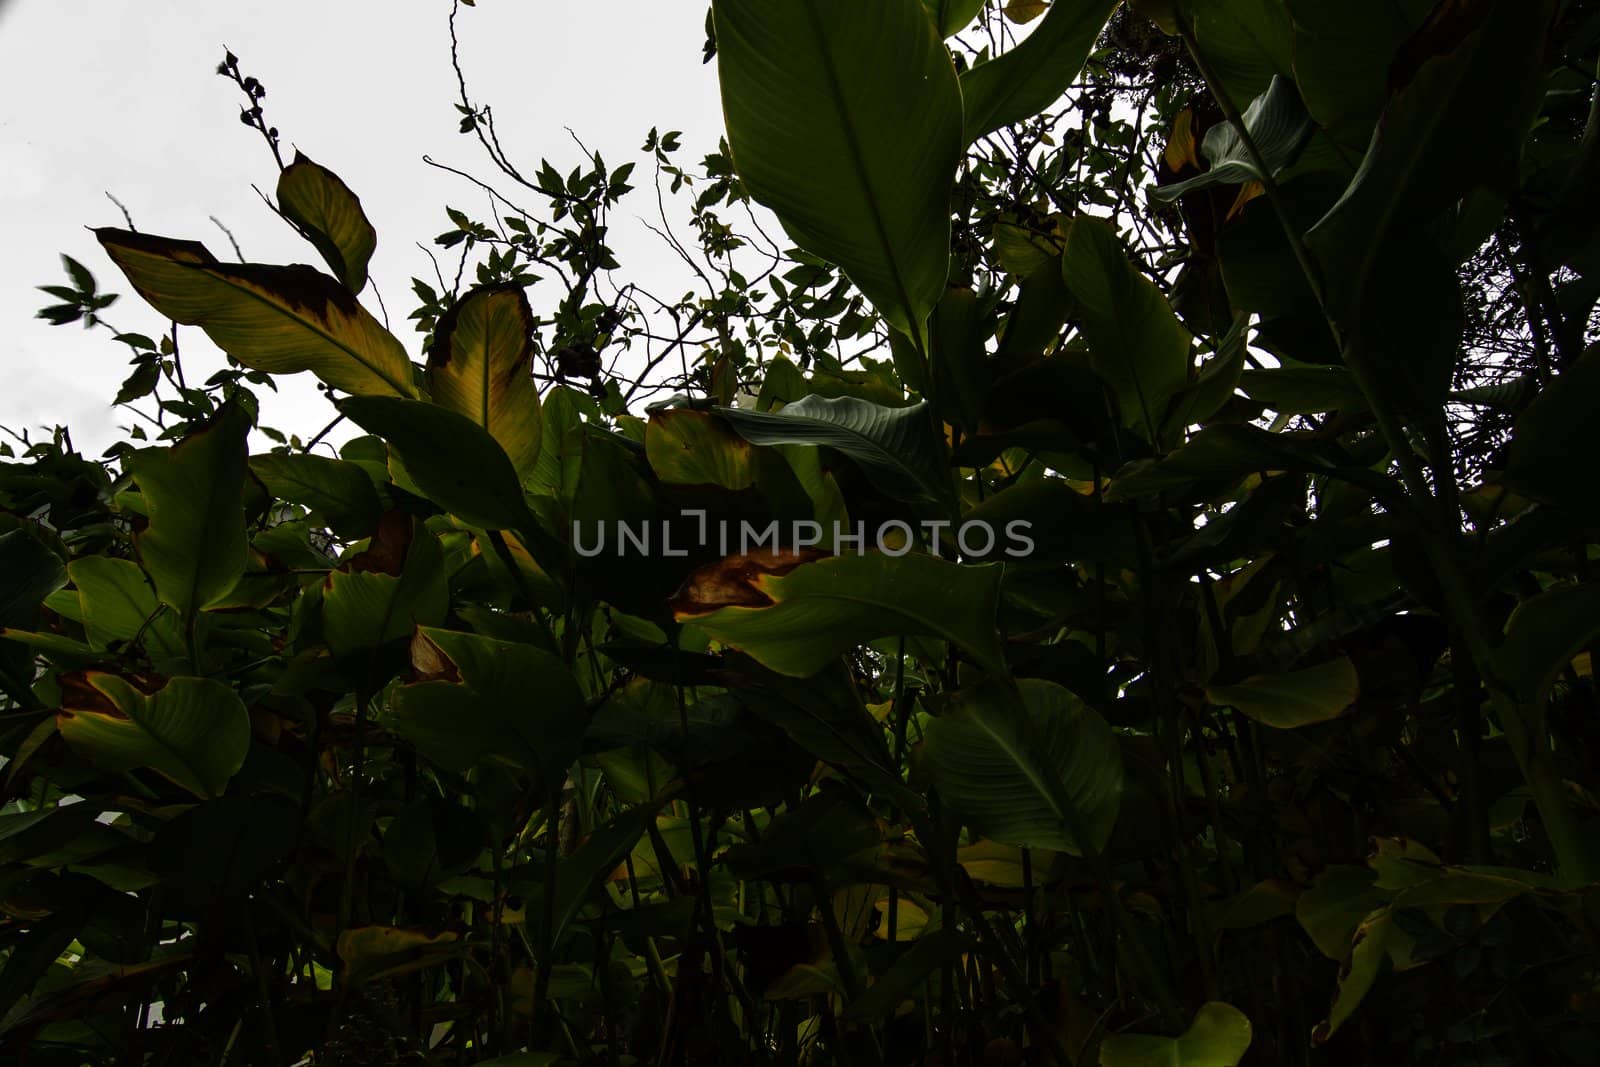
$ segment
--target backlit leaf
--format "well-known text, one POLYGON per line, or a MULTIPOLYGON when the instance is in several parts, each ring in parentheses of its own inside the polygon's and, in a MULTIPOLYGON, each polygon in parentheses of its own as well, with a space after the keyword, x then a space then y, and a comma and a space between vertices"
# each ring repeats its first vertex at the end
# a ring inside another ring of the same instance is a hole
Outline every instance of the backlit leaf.
POLYGON ((751 196, 772 209, 801 248, 840 267, 899 331, 917 337, 944 289, 949 267, 950 190, 962 146, 961 91, 950 59, 920 0, 717 0, 713 5, 724 114, 735 167, 751 196))
POLYGON ((359 293, 366 284, 368 263, 376 247, 376 233, 364 213, 359 199, 337 175, 297 151, 294 161, 281 172, 277 189, 279 207, 288 219, 299 226, 340 280, 352 293, 359 293))
POLYGON ((542 441, 540 399, 530 370, 534 318, 522 286, 509 285, 475 289, 440 318, 428 360, 429 387, 434 403, 470 418, 499 442, 519 476, 525 479, 535 467, 542 441))
POLYGON ((375 320, 338 281, 310 267, 219 263, 202 244, 113 229, 98 229, 95 236, 139 292, 161 314, 180 323, 200 326, 218 346, 247 367, 276 374, 309 370, 330 386, 353 394, 416 396, 412 366, 401 343, 375 320))

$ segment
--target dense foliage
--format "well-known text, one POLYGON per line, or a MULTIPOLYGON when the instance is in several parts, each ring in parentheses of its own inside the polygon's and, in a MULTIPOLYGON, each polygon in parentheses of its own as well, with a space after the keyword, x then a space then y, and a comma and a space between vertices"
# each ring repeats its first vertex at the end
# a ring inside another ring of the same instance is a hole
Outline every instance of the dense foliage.
POLYGON ((696 287, 670 300, 627 283, 606 236, 635 164, 519 167, 461 77, 460 124, 494 166, 487 220, 453 209, 437 244, 460 265, 417 283, 413 351, 362 300, 377 238, 354 191, 311 158, 284 159, 259 80, 224 61, 279 169, 275 206, 324 265, 227 263, 192 241, 103 227, 98 242, 163 328, 121 333, 93 271, 73 260, 46 317, 108 329, 133 365, 115 400, 142 420, 101 460, 78 455, 66 433, 9 447, 0 468, 0 912, 0 1064, 1072 1064, 1593 1063, 1600 1043, 1596 502, 1584 472, 1600 453, 1596 419, 1600 10, 1564 0, 714 0, 705 47, 721 78, 727 141, 691 168, 675 132, 648 134, 662 232, 696 287), (256 391, 303 370, 325 383, 336 422, 308 439, 259 425, 256 391), (230 361, 204 384, 185 380, 181 347, 198 327, 230 361), (364 431, 334 450, 321 443, 344 420, 364 431))

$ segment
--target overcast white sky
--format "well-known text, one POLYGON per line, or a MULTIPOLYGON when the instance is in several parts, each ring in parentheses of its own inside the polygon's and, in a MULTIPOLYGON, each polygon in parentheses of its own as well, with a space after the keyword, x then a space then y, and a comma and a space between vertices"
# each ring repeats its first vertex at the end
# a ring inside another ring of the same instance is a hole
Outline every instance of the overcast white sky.
MULTIPOLYGON (((280 129, 287 158, 295 147, 334 170, 360 195, 380 237, 371 275, 387 301, 395 331, 417 357, 420 336, 410 332, 411 276, 432 277, 432 266, 417 245, 447 229, 446 202, 484 218, 486 198, 465 182, 424 165, 421 155, 490 176, 475 140, 458 134, 447 29, 450 0, 0 0, 0 324, 0 425, 38 429, 64 422, 85 454, 97 455, 133 416, 108 405, 126 371, 124 351, 104 331, 52 326, 32 316, 52 299, 33 287, 64 282, 58 254, 67 252, 92 269, 104 290, 125 294, 105 315, 119 329, 157 336, 166 325, 136 296, 84 227, 124 224, 107 191, 127 205, 141 231, 204 241, 219 258, 234 258, 212 215, 230 227, 250 261, 318 263, 316 253, 262 205, 250 185, 272 190, 277 169, 259 136, 239 123, 237 88, 214 73, 226 45, 267 88, 266 118, 280 129)), ((672 257, 637 219, 655 210, 641 144, 649 127, 683 130, 686 156, 697 162, 722 133, 714 64, 702 66, 704 0, 482 0, 459 16, 463 60, 475 102, 493 104, 503 143, 513 158, 532 167, 544 155, 564 173, 581 160, 568 126, 611 165, 638 158, 637 191, 614 217, 614 244, 629 278, 681 293, 672 257)), ((281 396, 264 398, 264 422, 289 431, 313 433, 331 414, 306 374, 280 380, 281 396)), ((184 350, 191 381, 221 365, 199 330, 187 329, 184 350)))

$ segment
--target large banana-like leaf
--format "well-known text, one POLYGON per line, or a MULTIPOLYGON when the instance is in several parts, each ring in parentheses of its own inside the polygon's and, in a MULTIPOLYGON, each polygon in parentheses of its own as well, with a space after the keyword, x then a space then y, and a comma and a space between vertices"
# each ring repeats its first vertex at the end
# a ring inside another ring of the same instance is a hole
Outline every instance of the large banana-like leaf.
POLYGON ((1014 48, 994 59, 971 68, 961 76, 966 138, 969 142, 1051 107, 1077 79, 1089 54, 1119 0, 1055 0, 1037 27, 1014 48))
POLYGON ((1525 0, 1515 3, 1440 6, 1442 14, 1409 41, 1390 69, 1390 83, 1400 86, 1389 99, 1359 169, 1341 199, 1307 234, 1307 242, 1321 263, 1330 308, 1336 315, 1350 316, 1387 248, 1392 228, 1420 229, 1476 186, 1505 189, 1514 183, 1523 142, 1542 95, 1542 58, 1553 0, 1525 0))
POLYGON ((151 577, 160 600, 183 616, 218 602, 228 593, 244 570, 249 553, 245 529, 245 496, 249 416, 240 406, 227 404, 210 426, 196 432, 173 448, 142 450, 127 457, 129 471, 142 492, 149 522, 134 538, 141 564, 151 577))
POLYGON ((1036 679, 1023 679, 1013 689, 997 683, 958 693, 950 706, 927 727, 920 756, 944 804, 983 836, 1007 844, 1083 854, 1080 830, 1095 850, 1103 848, 1117 819, 1123 785, 1123 769, 1117 740, 1108 723, 1062 686, 1036 679))
POLYGON ((280 266, 219 263, 202 244, 104 227, 93 232, 143 298, 165 317, 183 324, 200 326, 218 346, 247 367, 271 373, 310 371, 332 387, 356 394, 416 396, 411 364, 401 343, 372 317, 338 281, 306 265, 280 266))
POLYGON ((579 750, 587 720, 583 694, 567 667, 558 658, 534 646, 423 626, 411 641, 412 660, 419 682, 399 689, 393 709, 394 728, 431 760, 452 770, 464 771, 484 758, 508 762, 558 782, 579 750))
POLYGON ((694 572, 672 602, 678 620, 691 622, 718 641, 741 650, 776 672, 798 677, 811 677, 841 654, 868 641, 892 635, 924 635, 946 640, 962 649, 987 670, 1001 675, 1006 669, 996 618, 1003 565, 964 566, 919 553, 896 557, 880 553, 838 556, 806 562, 806 556, 779 552, 756 552, 719 561, 694 572))
POLYGON ((66 696, 57 718, 58 729, 69 744, 89 761, 110 771, 122 772, 138 768, 150 768, 201 798, 218 796, 243 764, 250 742, 249 714, 234 689, 215 680, 193 677, 174 678, 152 692, 145 692, 118 675, 92 672, 66 696))
POLYGON ((940 444, 934 433, 926 402, 895 409, 853 397, 827 398, 813 394, 773 412, 721 407, 717 411, 743 438, 757 445, 802 445, 828 447, 843 453, 859 465, 877 489, 893 499, 914 503, 948 503, 952 498, 951 475, 940 459, 940 444))
POLYGON ((1062 277, 1074 300, 1074 311, 1089 345, 1093 369, 1115 392, 1123 424, 1143 429, 1154 440, 1167 400, 1186 386, 1192 338, 1158 288, 1129 262, 1111 225, 1098 217, 1080 216, 1071 222, 1062 259, 1062 277))
POLYGON ((497 441, 477 421, 433 403, 389 397, 353 397, 340 401, 340 410, 359 426, 386 440, 419 490, 432 501, 469 524, 492 530, 516 529, 532 524, 515 468, 497 441))
POLYGON ((542 442, 540 399, 531 371, 533 316, 523 287, 508 285, 475 289, 439 320, 428 359, 429 385, 433 402, 470 418, 501 444, 520 477, 526 478, 534 468, 542 442))
POLYGON ((1206 695, 1211 704, 1231 706, 1250 718, 1271 727, 1288 729, 1330 720, 1342 714, 1355 703, 1360 694, 1359 675, 1350 658, 1342 656, 1316 666, 1283 674, 1255 677, 1231 685, 1207 687, 1206 695))
POLYGON ((751 196, 772 209, 801 248, 838 265, 897 329, 913 337, 922 334, 929 312, 942 294, 948 276, 951 189, 962 148, 961 90, 950 58, 920 0, 715 0, 713 6, 724 112, 734 165, 751 196))
POLYGON ((280 210, 312 242, 334 273, 352 292, 359 293, 366 283, 369 261, 376 247, 376 232, 364 213, 359 199, 338 176, 297 151, 294 162, 281 172, 277 189, 280 210))

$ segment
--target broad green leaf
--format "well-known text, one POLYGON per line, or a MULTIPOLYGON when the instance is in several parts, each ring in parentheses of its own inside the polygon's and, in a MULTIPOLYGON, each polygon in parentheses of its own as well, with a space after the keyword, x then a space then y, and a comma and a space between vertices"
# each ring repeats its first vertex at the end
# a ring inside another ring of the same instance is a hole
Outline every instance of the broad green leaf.
POLYGON ((1600 634, 1600 584, 1556 586, 1518 604, 1507 623, 1505 640, 1495 655, 1495 667, 1502 680, 1511 684, 1520 700, 1529 705, 1540 705, 1557 676, 1600 634))
POLYGON ((148 767, 201 798, 219 796, 243 764, 250 742, 250 718, 240 698, 228 685, 207 678, 175 677, 148 694, 120 676, 92 671, 85 676, 83 698, 67 698, 57 716, 59 732, 80 755, 106 770, 121 772, 148 767))
POLYGON ((517 472, 500 444, 478 423, 468 417, 432 403, 391 397, 350 397, 339 402, 340 410, 364 429, 386 440, 417 487, 433 502, 470 525, 492 530, 514 529, 531 525, 517 472))
POLYGON ((336 657, 377 648, 409 636, 418 625, 436 625, 443 621, 449 605, 449 591, 442 550, 438 538, 424 526, 395 511, 386 515, 369 548, 346 561, 326 579, 322 599, 323 637, 336 657))
POLYGON ((297 151, 294 161, 281 172, 277 189, 279 206, 285 217, 299 228, 317 249, 339 280, 353 293, 359 293, 366 284, 368 264, 376 246, 376 233, 364 213, 359 199, 336 174, 297 151))
POLYGON ((210 424, 169 449, 146 449, 127 456, 129 472, 141 490, 149 525, 134 535, 135 548, 160 600, 185 617, 223 599, 244 571, 248 556, 245 522, 247 439, 251 418, 241 406, 229 403, 210 424))
POLYGON ((542 443, 540 399, 531 372, 534 318, 523 288, 517 284, 475 289, 443 315, 436 326, 427 364, 430 393, 434 403, 470 418, 499 442, 521 479, 533 472, 542 443))
POLYGON ((988 393, 990 368, 985 342, 993 332, 992 316, 972 288, 954 286, 948 289, 936 308, 932 319, 930 356, 933 381, 931 395, 943 420, 972 434, 979 429, 988 393))
POLYGON ((752 197, 772 209, 801 248, 840 267, 898 331, 922 337, 927 316, 944 291, 949 267, 951 189, 962 148, 961 90, 950 58, 919 0, 717 0, 713 4, 722 99, 733 162, 752 197))
POLYGON ((820 760, 848 772, 878 794, 895 798, 906 809, 920 801, 904 784, 886 742, 884 730, 866 710, 847 670, 840 664, 802 681, 764 671, 752 664, 738 664, 740 682, 735 691, 741 703, 758 716, 783 730, 793 741, 820 760))
POLYGON ((1254 100, 1243 114, 1243 124, 1267 166, 1268 174, 1263 174, 1234 126, 1227 121, 1216 123, 1207 131, 1203 144, 1203 152, 1210 166, 1207 171, 1190 179, 1154 189, 1150 195, 1159 202, 1169 202, 1192 191, 1217 185, 1241 184, 1276 176, 1293 163, 1316 128, 1292 80, 1276 74, 1267 92, 1254 100))
POLYGON ((1502 191, 1514 183, 1520 150, 1541 94, 1539 74, 1553 0, 1528 0, 1520 3, 1461 6, 1454 16, 1425 26, 1391 68, 1389 78, 1398 87, 1388 101, 1360 167, 1339 202, 1308 233, 1307 242, 1320 262, 1331 311, 1346 318, 1354 311, 1396 225, 1419 229, 1476 187, 1502 191))
POLYGON ((1189 19, 1196 45, 1221 83, 1219 87, 1241 111, 1248 103, 1267 91, 1274 76, 1292 77, 1293 44, 1291 24, 1282 0, 1184 0, 1179 9, 1189 19))
POLYGON ((1348 953, 1352 936, 1364 917, 1390 899, 1391 894, 1375 886, 1376 876, 1371 869, 1349 865, 1332 865, 1323 870, 1312 884, 1302 892, 1295 904, 1296 919, 1321 953, 1331 959, 1340 960, 1348 953))
POLYGON ((164 316, 185 325, 199 325, 219 347, 250 369, 283 374, 309 370, 330 386, 354 394, 416 396, 412 367, 401 342, 379 324, 338 281, 306 265, 221 264, 199 243, 105 228, 93 232, 142 297, 164 316))
POLYGON ((133 561, 103 556, 86 556, 73 561, 67 569, 77 593, 79 610, 88 642, 97 648, 109 648, 113 643, 128 642, 142 634, 141 642, 154 659, 175 658, 185 654, 178 615, 171 613, 157 615, 161 607, 145 573, 133 561))
POLYGON ((1253 1037, 1251 1023, 1243 1013, 1227 1003, 1211 1001, 1201 1007, 1187 1030, 1177 1038, 1143 1035, 1114 1035, 1106 1037, 1102 1043, 1099 1062, 1102 1067, 1235 1067, 1247 1052, 1253 1037))
POLYGON ((596 889, 602 885, 607 875, 626 857, 656 818, 656 807, 647 805, 629 809, 593 831, 582 845, 559 861, 553 901, 547 906, 542 885, 530 903, 530 926, 542 941, 542 927, 548 915, 553 924, 548 936, 552 945, 559 945, 567 929, 596 889))
POLYGON ((325 520, 333 531, 343 537, 354 538, 371 535, 383 509, 369 474, 356 463, 305 453, 268 453, 251 457, 249 463, 252 472, 276 498, 304 506, 325 520))
POLYGON ((969 143, 1012 123, 1020 122, 1054 105, 1078 78, 1094 45, 1117 5, 1117 0, 1056 0, 1031 32, 1010 51, 966 71, 961 77, 966 139, 969 143))
POLYGON ((1074 311, 1090 349, 1093 368, 1115 393, 1124 425, 1143 428, 1153 438, 1168 399, 1186 386, 1192 338, 1159 290, 1127 258, 1113 228, 1104 220, 1082 215, 1071 222, 1062 259, 1062 277, 1074 300, 1074 311))
POLYGON ((484 759, 501 760, 559 781, 577 755, 587 722, 583 695, 571 673, 558 658, 536 647, 430 627, 418 629, 411 646, 413 666, 419 681, 398 689, 392 711, 393 728, 429 759, 449 770, 462 772, 484 759))
POLYGON ((1289 729, 1337 718, 1357 700, 1360 691, 1359 679, 1353 662, 1347 657, 1340 657, 1320 665, 1284 674, 1254 677, 1233 685, 1206 687, 1207 698, 1211 704, 1231 706, 1255 721, 1280 729, 1289 729))
POLYGON ((827 447, 843 453, 857 464, 879 491, 894 499, 914 503, 949 503, 953 494, 951 474, 941 461, 941 445, 936 437, 926 402, 899 408, 886 407, 853 397, 824 398, 815 394, 789 404, 776 413, 734 408, 719 408, 717 413, 748 441, 760 445, 801 445, 827 447))
POLYGON ((1387 96, 1389 70, 1398 49, 1415 32, 1435 6, 1435 0, 1349 0, 1334 5, 1321 0, 1285 0, 1292 19, 1295 78, 1310 114, 1345 149, 1363 153, 1387 96))
POLYGON ((1290 414, 1318 413, 1339 410, 1361 411, 1367 407, 1364 395, 1347 368, 1336 366, 1304 366, 1242 371, 1238 379, 1239 389, 1252 399, 1279 413, 1290 414))
POLYGON ((967 27, 976 17, 982 11, 984 0, 920 0, 942 37, 950 37, 967 27))
POLYGON ((1123 767, 1117 740, 1106 720, 1061 686, 1037 678, 1018 681, 1019 695, 998 684, 956 693, 950 706, 925 728, 921 759, 943 803, 979 834, 1004 844, 1082 854, 1087 851, 1077 832, 1088 835, 1088 846, 1098 851, 1105 846, 1117 818, 1123 786, 1123 767))
POLYGON ((753 484, 750 443, 729 430, 710 413, 681 409, 668 409, 652 414, 647 425, 645 439, 646 454, 651 467, 663 483, 679 485, 713 485, 732 490, 742 490, 753 484))
POLYGON ((741 650, 778 673, 801 677, 814 675, 842 653, 876 638, 899 634, 937 637, 960 647, 987 671, 1005 673, 1004 656, 995 620, 1003 565, 964 566, 919 553, 893 556, 877 552, 831 557, 806 563, 803 555, 758 552, 719 561, 693 573, 672 602, 678 620, 692 623, 715 640, 741 650))

